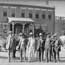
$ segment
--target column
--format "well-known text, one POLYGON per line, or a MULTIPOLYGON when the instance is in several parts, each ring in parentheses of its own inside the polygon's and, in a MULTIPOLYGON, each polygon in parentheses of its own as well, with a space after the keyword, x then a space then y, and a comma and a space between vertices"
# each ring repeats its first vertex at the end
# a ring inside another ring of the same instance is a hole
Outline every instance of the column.
POLYGON ((14 35, 14 22, 12 22, 12 31, 14 35))
POLYGON ((47 28, 47 32, 49 32, 49 25, 48 14, 48 9, 46 9, 46 20, 47 28))
POLYGON ((10 23, 8 23, 8 31, 10 31, 10 23))
POLYGON ((55 8, 54 6, 53 13, 53 35, 55 32, 55 8))
POLYGON ((24 23, 23 26, 22 32, 24 33, 24 29, 25 25, 24 23))
POLYGON ((33 35, 34 33, 34 23, 32 23, 33 29, 33 35))

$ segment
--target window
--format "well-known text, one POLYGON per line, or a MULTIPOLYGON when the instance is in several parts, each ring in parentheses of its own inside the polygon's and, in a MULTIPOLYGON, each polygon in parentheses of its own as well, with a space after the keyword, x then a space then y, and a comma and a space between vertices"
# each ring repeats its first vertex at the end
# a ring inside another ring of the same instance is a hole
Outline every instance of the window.
POLYGON ((7 12, 5 10, 3 13, 4 18, 5 17, 7 16, 7 12))
POLYGON ((3 32, 6 33, 7 33, 7 25, 5 23, 3 26, 3 32))
POLYGON ((23 13, 21 13, 21 17, 25 17, 25 14, 23 13))
POLYGON ((37 13, 35 16, 38 20, 39 16, 37 13))
POLYGON ((42 18, 45 19, 45 14, 42 14, 42 18))
POLYGON ((51 15, 48 15, 49 20, 51 20, 51 15))
POLYGON ((13 14, 10 16, 15 17, 15 13, 11 13, 13 14))
POLYGON ((32 13, 29 13, 29 18, 32 18, 32 13))

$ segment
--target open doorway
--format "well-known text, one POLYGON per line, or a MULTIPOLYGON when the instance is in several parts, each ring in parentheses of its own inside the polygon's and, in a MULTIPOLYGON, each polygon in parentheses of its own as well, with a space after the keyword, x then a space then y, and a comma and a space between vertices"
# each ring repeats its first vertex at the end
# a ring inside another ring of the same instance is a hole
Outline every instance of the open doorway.
POLYGON ((17 22, 14 26, 14 33, 16 34, 20 34, 18 33, 22 32, 22 28, 23 28, 22 24, 18 23, 17 22))

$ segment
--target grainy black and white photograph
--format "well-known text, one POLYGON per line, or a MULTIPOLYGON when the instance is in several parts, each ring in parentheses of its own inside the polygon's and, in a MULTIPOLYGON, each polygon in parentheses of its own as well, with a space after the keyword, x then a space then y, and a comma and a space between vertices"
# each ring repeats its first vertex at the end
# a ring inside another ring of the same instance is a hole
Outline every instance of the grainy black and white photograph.
POLYGON ((56 65, 54 64, 60 65, 65 64, 65 0, 0 0, 0 64, 3 65, 3 64, 10 65, 56 65))

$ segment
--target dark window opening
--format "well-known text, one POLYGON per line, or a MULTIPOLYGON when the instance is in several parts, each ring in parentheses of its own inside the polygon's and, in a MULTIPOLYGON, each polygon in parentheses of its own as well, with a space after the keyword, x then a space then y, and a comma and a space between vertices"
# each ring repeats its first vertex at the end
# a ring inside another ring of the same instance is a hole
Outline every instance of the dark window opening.
POLYGON ((51 19, 51 15, 48 15, 49 21, 51 19))
POLYGON ((29 18, 32 18, 32 13, 29 13, 29 18))
POLYGON ((25 17, 25 14, 23 13, 21 13, 21 17, 25 17))
POLYGON ((37 14, 34 16, 37 18, 39 18, 39 15, 37 14))
POLYGON ((13 12, 11 16, 14 17, 15 17, 15 14, 13 12))
POLYGON ((10 31, 12 31, 12 24, 10 24, 10 31))
POLYGON ((7 17, 5 16, 7 16, 7 12, 5 12, 7 11, 3 12, 3 16, 7 17))
POLYGON ((45 15, 43 13, 42 18, 45 19, 45 15))

